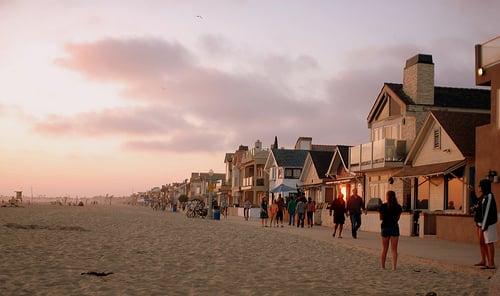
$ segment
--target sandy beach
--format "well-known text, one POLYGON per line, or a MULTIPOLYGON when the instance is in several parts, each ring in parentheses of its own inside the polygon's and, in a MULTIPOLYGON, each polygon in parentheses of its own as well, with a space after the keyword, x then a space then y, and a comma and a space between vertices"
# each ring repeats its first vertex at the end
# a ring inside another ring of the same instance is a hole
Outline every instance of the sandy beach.
POLYGON ((36 205, 24 208, 0 208, 0 295, 264 295, 425 295, 431 291, 441 295, 485 295, 488 290, 488 278, 491 274, 472 272, 466 269, 459 271, 417 262, 401 262, 398 271, 380 270, 377 255, 333 242, 322 241, 299 235, 288 229, 272 229, 224 221, 210 221, 186 218, 182 213, 155 212, 143 207, 111 206, 91 206, 79 207, 36 205), (114 273, 104 277, 80 274, 92 271, 114 273))

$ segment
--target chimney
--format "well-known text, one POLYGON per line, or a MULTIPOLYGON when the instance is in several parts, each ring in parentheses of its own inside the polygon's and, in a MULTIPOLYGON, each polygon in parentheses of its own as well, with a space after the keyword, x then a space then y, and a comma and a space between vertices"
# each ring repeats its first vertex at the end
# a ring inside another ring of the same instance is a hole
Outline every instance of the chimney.
POLYGON ((417 104, 421 104, 434 105, 434 66, 432 58, 432 55, 422 54, 418 54, 406 60, 406 65, 404 70, 403 85, 403 91, 417 104))
POLYGON ((259 140, 258 139, 255 143, 255 149, 257 150, 261 150, 262 148, 262 142, 259 140))

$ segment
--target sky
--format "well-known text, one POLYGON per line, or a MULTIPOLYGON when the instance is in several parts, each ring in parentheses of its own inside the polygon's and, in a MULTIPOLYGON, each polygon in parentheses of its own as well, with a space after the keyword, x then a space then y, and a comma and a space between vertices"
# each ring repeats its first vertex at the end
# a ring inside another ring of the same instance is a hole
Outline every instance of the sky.
POLYGON ((12 195, 15 190, 50 196, 90 196, 104 194, 124 195, 188 178, 191 172, 208 171, 224 172, 224 155, 237 149, 240 144, 251 146, 259 138, 267 148, 278 137, 280 146, 291 148, 299 136, 311 136, 316 144, 359 144, 369 140, 366 117, 384 82, 401 83, 405 60, 418 53, 432 54, 435 65, 435 84, 442 86, 474 87, 474 45, 498 36, 500 25, 500 2, 455 0, 429 1, 141 1, 30 1, 0 0, 0 195, 12 195))

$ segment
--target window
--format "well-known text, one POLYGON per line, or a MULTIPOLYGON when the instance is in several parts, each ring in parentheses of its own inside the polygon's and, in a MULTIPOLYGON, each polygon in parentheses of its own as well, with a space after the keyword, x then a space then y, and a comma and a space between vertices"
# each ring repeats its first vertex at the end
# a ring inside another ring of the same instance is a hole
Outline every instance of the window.
POLYGON ((434 149, 441 149, 441 137, 440 128, 435 128, 433 132, 434 142, 434 149))
POLYGON ((430 184, 429 180, 425 177, 419 177, 418 180, 418 196, 416 208, 419 209, 429 209, 430 189, 430 184))
POLYGON ((293 170, 291 169, 287 169, 289 168, 285 169, 285 178, 289 179, 293 177, 293 170))
POLYGON ((272 181, 276 180, 276 167, 272 167, 271 170, 271 180, 274 180, 272 181))
POLYGON ((293 169, 293 178, 297 179, 300 178, 301 173, 301 169, 293 169))

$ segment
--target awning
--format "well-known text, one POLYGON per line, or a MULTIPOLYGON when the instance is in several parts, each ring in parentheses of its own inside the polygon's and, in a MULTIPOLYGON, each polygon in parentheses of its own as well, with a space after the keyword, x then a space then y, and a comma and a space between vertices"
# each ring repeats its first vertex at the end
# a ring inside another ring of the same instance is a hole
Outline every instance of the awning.
POLYGON ((406 178, 428 176, 443 175, 448 174, 461 167, 466 165, 466 160, 456 161, 443 163, 433 164, 420 166, 410 167, 406 167, 402 169, 391 177, 406 178))

